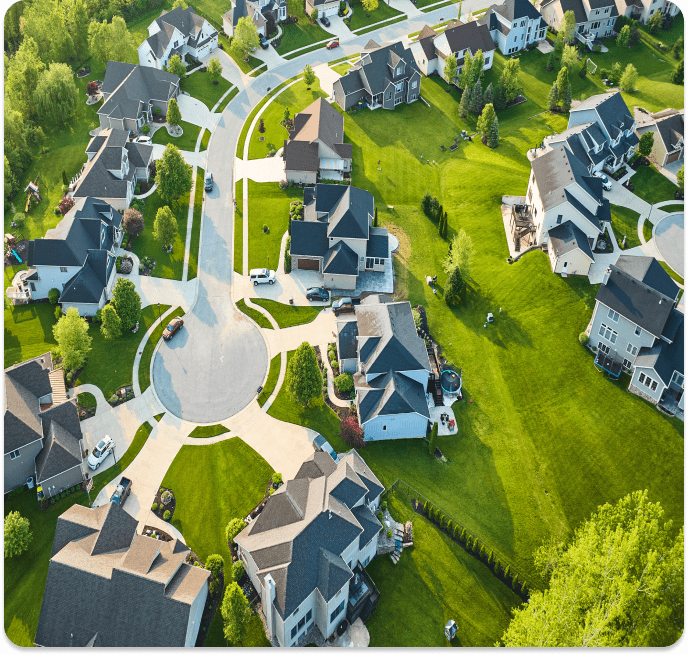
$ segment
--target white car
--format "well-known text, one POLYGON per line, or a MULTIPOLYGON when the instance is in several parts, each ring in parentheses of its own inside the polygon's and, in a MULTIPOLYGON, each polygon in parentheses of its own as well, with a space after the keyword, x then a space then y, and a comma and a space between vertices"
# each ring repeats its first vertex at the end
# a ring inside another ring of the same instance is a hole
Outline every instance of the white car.
POLYGON ((149 144, 153 141, 152 140, 150 136, 147 136, 143 135, 145 136, 140 136, 135 139, 136 144, 137 143, 145 144, 149 144))
POLYGON ((105 436, 92 451, 88 458, 88 464, 91 469, 94 470, 98 469, 100 465, 105 459, 114 449, 115 443, 109 436, 105 436))
POLYGON ((250 269, 250 279, 255 286, 259 284, 265 284, 263 283, 273 284, 275 280, 275 271, 263 268, 261 269, 250 269))
POLYGON ((610 191, 612 188, 611 182, 605 174, 600 172, 596 172, 595 171, 594 176, 602 180, 603 187, 606 191, 610 191))

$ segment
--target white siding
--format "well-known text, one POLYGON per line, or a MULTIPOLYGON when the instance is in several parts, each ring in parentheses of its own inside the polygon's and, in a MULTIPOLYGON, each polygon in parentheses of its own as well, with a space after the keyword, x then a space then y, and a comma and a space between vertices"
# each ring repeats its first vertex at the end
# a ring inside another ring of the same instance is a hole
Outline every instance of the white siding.
POLYGON ((208 583, 207 581, 193 602, 189 612, 189 622, 187 627, 187 631, 185 643, 185 647, 191 647, 195 646, 196 641, 200 627, 202 615, 208 592, 208 583))
POLYGON ((64 285, 82 268, 75 266, 64 267, 54 266, 35 266, 38 272, 39 280, 31 282, 35 287, 35 291, 32 290, 32 299, 42 299, 47 298, 50 289, 55 288, 62 292, 64 285), (61 268, 67 269, 63 272, 61 268))
POLYGON ((396 414, 398 415, 379 416, 372 419, 365 423, 364 427, 364 439, 367 441, 377 441, 390 439, 411 438, 425 438, 427 431, 428 419, 422 415, 416 414, 396 414))

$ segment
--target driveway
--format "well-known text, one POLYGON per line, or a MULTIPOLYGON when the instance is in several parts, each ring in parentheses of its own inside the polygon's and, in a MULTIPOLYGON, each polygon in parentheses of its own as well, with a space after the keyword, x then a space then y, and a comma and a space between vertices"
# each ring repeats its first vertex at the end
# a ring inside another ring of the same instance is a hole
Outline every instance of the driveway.
POLYGON ((340 78, 340 75, 326 64, 322 64, 315 67, 313 70, 315 74, 319 79, 322 90, 326 93, 329 98, 333 97, 333 83, 340 78))
MULTIPOLYGON (((198 152, 179 150, 187 163, 195 167, 200 167, 206 170, 207 160, 207 155, 206 151, 202 152, 198 152)), ((153 144, 153 159, 156 160, 161 158, 166 146, 161 144, 153 144)))
POLYGON ((655 244, 664 261, 677 273, 682 277, 684 276, 684 214, 682 212, 669 215, 659 221, 654 228, 654 238, 655 244))
POLYGON ((216 125, 220 115, 212 112, 204 103, 197 99, 185 94, 180 94, 177 99, 182 118, 186 122, 214 131, 216 125))
POLYGON ((272 157, 268 157, 260 159, 248 160, 236 159, 236 168, 235 168, 237 179, 246 178, 250 179, 256 182, 279 182, 286 179, 285 170, 285 161, 279 154, 272 157))

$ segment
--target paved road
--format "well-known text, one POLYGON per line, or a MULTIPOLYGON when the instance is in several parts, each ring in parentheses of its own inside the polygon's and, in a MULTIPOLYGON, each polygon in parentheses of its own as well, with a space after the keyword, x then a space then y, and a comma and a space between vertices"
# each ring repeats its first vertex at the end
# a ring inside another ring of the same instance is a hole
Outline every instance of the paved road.
POLYGON ((668 265, 676 272, 683 277, 684 273, 684 214, 682 212, 668 215, 667 217, 662 219, 655 227, 655 241, 657 248, 668 265))

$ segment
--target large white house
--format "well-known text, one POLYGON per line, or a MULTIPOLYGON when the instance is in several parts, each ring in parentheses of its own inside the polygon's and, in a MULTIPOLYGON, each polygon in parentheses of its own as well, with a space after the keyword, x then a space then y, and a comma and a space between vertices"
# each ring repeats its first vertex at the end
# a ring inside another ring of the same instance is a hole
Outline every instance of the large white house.
POLYGON ((240 558, 251 581, 260 594, 269 638, 282 647, 297 646, 315 625, 327 639, 344 620, 351 622, 370 613, 379 595, 364 569, 376 553, 380 523, 375 516, 383 486, 356 451, 352 450, 335 462, 327 452, 315 452, 300 468, 294 479, 281 486, 267 501, 261 513, 235 538, 240 558))
POLYGON ((574 12, 576 22, 575 33, 575 38, 591 48, 594 41, 604 37, 608 37, 614 35, 614 26, 619 14, 614 0, 543 0, 540 6, 540 11, 546 23, 556 30, 560 28, 564 15, 568 11, 574 12))
POLYGON ((199 61, 218 47, 218 32, 209 22, 195 13, 192 6, 186 9, 176 8, 169 12, 163 10, 160 17, 154 20, 148 27, 149 36, 138 46, 139 63, 143 66, 148 66, 161 69, 168 65, 170 57, 177 54, 185 63, 187 54, 199 61))
POLYGON ((224 32, 231 38, 240 18, 249 17, 255 26, 259 35, 267 37, 271 28, 270 23, 274 26, 287 18, 287 0, 231 0, 231 8, 222 17, 224 32))
POLYGON ((674 17, 679 14, 680 10, 678 6, 669 0, 615 0, 617 9, 619 14, 639 21, 644 24, 648 21, 652 14, 658 11, 667 16, 674 17))
POLYGON ((528 0, 505 0, 502 4, 489 6, 484 16, 477 20, 479 24, 488 26, 492 39, 504 55, 510 55, 546 38, 547 26, 540 13, 528 0))

